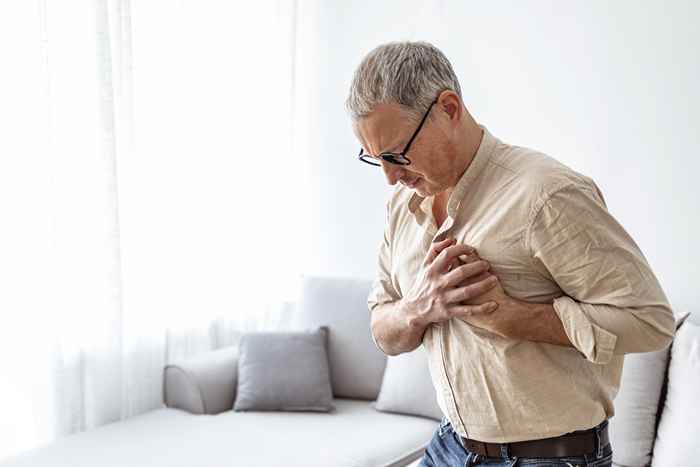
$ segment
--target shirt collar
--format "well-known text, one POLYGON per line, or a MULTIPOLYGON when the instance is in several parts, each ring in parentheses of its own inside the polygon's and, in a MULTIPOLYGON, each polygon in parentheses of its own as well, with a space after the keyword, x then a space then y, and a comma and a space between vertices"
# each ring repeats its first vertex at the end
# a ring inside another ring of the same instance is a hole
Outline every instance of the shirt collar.
MULTIPOLYGON (((497 139, 489 132, 485 126, 479 125, 483 130, 483 135, 479 146, 471 162, 460 178, 453 190, 448 201, 447 212, 450 217, 454 218, 460 207, 465 194, 470 186, 472 181, 478 177, 489 160, 497 143, 497 139)), ((425 198, 414 192, 409 200, 408 207, 411 213, 415 213, 425 198)))

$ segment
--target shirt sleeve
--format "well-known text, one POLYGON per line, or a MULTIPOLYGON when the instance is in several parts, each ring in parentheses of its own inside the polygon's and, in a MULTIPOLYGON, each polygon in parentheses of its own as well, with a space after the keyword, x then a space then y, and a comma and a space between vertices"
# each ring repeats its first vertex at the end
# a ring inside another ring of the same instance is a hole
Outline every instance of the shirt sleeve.
POLYGON ((371 313, 377 306, 400 299, 401 297, 393 285, 391 279, 391 238, 390 205, 391 199, 386 204, 386 223, 383 238, 378 248, 377 265, 376 275, 372 283, 371 289, 367 299, 367 304, 371 313))
MULTIPOLYGON (((401 296, 394 286, 391 280, 391 239, 392 235, 390 217, 390 207, 391 199, 386 203, 386 223, 383 238, 378 248, 377 265, 376 274, 371 286, 367 299, 368 308, 371 314, 378 306, 399 300, 401 296)), ((374 342, 378 349, 385 353, 377 343, 372 332, 371 334, 374 342)))
POLYGON ((671 342, 675 328, 673 313, 663 290, 638 246, 621 225, 608 211, 601 193, 595 183, 590 186, 573 182, 547 196, 536 211, 526 235, 530 254, 538 269, 549 273, 565 294, 554 299, 553 306, 570 341, 583 356, 592 362, 600 364, 608 363, 614 355, 659 350, 671 342))

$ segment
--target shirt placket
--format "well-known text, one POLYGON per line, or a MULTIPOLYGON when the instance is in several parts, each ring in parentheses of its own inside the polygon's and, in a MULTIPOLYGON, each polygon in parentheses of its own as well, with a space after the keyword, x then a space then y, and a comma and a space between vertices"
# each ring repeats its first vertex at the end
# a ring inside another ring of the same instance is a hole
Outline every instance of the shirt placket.
MULTIPOLYGON (((449 414, 450 421, 454 424, 457 431, 463 431, 468 437, 468 433, 458 410, 454 392, 448 375, 446 362, 447 360, 443 343, 444 339, 445 326, 437 326, 437 344, 439 352, 439 365, 436 365, 441 380, 442 398, 445 402, 446 408, 449 414)), ((434 239, 441 236, 444 237, 454 225, 454 217, 455 209, 452 203, 448 209, 448 216, 438 230, 432 214, 432 204, 435 198, 431 198, 428 203, 421 203, 419 210, 420 216, 419 223, 427 225, 425 229, 424 240, 424 253, 428 251, 434 239), (424 222, 429 218, 430 222, 424 222)))

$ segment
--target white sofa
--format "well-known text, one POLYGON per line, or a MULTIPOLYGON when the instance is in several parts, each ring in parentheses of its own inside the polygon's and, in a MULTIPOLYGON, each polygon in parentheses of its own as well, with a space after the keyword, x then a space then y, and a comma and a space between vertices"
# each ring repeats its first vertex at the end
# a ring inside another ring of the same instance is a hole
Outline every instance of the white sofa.
MULTIPOLYGON (((417 465, 439 422, 434 418, 377 411, 372 404, 380 390, 387 357, 377 349, 371 337, 366 298, 371 282, 367 279, 304 277, 302 298, 291 329, 305 329, 326 324, 330 329, 328 353, 336 411, 327 413, 311 412, 237 412, 232 410, 237 378, 237 349, 231 346, 170 364, 164 370, 164 407, 147 413, 64 438, 50 445, 20 454, 0 464, 4 467, 97 467, 135 466, 172 467, 250 467, 283 465, 289 467, 368 467, 417 465)), ((655 436, 669 353, 669 348, 657 353, 627 355, 621 390, 616 401, 617 412, 610 426, 616 465, 633 467, 649 464, 655 436)), ((690 320, 699 323, 696 313, 690 320)))

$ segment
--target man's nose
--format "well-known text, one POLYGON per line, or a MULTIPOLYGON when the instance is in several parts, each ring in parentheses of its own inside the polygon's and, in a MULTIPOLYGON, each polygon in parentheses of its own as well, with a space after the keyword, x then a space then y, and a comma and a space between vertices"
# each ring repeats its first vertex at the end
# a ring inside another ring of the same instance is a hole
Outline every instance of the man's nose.
POLYGON ((403 175, 403 170, 400 165, 390 163, 385 161, 382 162, 382 167, 388 182, 390 185, 394 185, 397 181, 401 179, 403 175))

